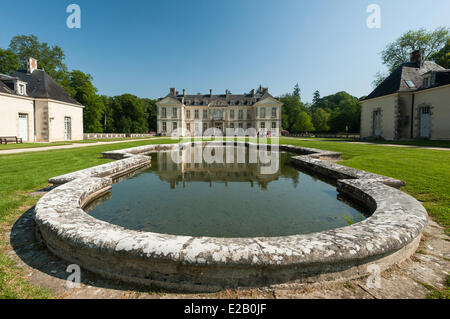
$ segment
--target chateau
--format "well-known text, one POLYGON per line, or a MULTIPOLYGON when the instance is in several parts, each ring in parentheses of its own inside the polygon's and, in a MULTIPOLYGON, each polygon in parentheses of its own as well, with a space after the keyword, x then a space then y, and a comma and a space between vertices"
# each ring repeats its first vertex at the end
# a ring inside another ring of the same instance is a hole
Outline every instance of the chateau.
POLYGON ((177 135, 188 136, 199 136, 209 129, 212 128, 220 129, 225 136, 227 128, 245 130, 253 128, 260 134, 267 134, 269 131, 271 136, 278 136, 281 129, 281 111, 282 103, 268 92, 268 88, 264 88, 256 94, 254 90, 247 94, 231 94, 228 89, 224 94, 214 95, 211 89, 209 94, 188 95, 184 89, 181 95, 172 87, 169 94, 157 102, 157 133, 163 136, 170 136, 173 132, 177 135))

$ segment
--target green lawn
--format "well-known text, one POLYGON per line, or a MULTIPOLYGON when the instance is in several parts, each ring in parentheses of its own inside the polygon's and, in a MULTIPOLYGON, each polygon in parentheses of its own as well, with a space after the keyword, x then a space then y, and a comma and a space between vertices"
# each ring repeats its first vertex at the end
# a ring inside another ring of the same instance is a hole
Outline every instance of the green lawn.
POLYGON ((16 144, 12 143, 8 144, 0 144, 0 150, 16 149, 29 148, 36 148, 52 146, 68 145, 75 144, 91 143, 104 142, 121 141, 136 140, 141 140, 150 139, 153 137, 138 137, 134 138, 120 138, 98 139, 91 139, 72 141, 65 141, 46 143, 26 143, 16 144))
MULTIPOLYGON (((430 214, 438 222, 446 227, 446 232, 450 234, 450 151, 426 150, 414 148, 401 148, 378 145, 367 145, 344 143, 340 141, 314 140, 299 140, 282 138, 279 143, 310 147, 342 152, 343 158, 341 164, 404 180, 408 183, 404 190, 422 202, 430 214)), ((175 143, 170 139, 157 139, 106 145, 99 145, 80 148, 47 151, 6 155, 0 155, 0 233, 4 234, 7 230, 21 214, 36 203, 37 198, 28 196, 29 193, 48 185, 47 180, 52 177, 73 171, 97 165, 111 161, 101 158, 101 152, 105 151, 149 144, 164 143, 175 143)), ((52 296, 48 292, 28 285, 21 270, 15 266, 12 260, 4 254, 8 239, 0 235, 0 297, 25 298, 38 298, 52 296)))

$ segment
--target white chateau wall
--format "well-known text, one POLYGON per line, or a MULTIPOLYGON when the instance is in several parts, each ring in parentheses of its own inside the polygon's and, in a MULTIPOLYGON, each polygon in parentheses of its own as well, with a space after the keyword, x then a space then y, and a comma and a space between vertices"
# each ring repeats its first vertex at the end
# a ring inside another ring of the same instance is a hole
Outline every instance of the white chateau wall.
POLYGON ((28 142, 34 142, 34 121, 33 100, 29 98, 17 97, 13 95, 6 95, 0 95, 0 136, 19 136, 19 113, 23 113, 28 115, 28 142))
POLYGON ((65 132, 64 121, 65 117, 71 117, 71 140, 83 140, 83 108, 73 105, 60 102, 53 101, 49 101, 48 104, 49 128, 50 128, 49 135, 49 142, 58 141, 65 141, 65 132))

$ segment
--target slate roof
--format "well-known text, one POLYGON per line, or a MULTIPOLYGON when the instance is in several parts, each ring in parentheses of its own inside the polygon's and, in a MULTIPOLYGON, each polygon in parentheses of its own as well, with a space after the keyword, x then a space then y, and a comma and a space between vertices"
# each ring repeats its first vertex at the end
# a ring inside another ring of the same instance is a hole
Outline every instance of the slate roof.
POLYGON ((3 93, 14 94, 14 91, 13 91, 5 84, 1 81, 1 77, 0 80, 0 93, 3 93))
POLYGON ((181 103, 187 106, 208 106, 206 105, 215 106, 251 106, 256 103, 260 101, 269 97, 279 100, 279 98, 276 98, 266 91, 264 94, 257 93, 253 94, 252 93, 246 94, 218 94, 214 95, 206 94, 185 95, 181 94, 176 94, 169 93, 166 97, 158 99, 161 100, 168 97, 176 99, 181 103))
POLYGON ((27 96, 38 98, 45 98, 73 104, 78 105, 82 105, 72 98, 70 94, 63 89, 60 85, 43 70, 34 70, 32 74, 30 74, 25 71, 19 71, 13 74, 13 76, 27 83, 27 96))
POLYGON ((432 61, 425 61, 421 67, 415 62, 408 62, 404 63, 393 72, 372 92, 364 99, 366 100, 387 95, 398 92, 412 92, 421 89, 423 84, 423 75, 430 72, 442 72, 447 70, 432 61), (407 81, 411 81, 414 85, 414 87, 408 86, 407 81))

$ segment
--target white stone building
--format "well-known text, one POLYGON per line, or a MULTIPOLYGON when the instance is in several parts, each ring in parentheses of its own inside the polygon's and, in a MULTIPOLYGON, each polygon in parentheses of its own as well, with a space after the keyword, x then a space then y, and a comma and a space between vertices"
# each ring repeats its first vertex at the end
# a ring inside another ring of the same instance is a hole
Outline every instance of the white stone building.
POLYGON ((83 106, 76 101, 48 75, 45 71, 37 69, 37 61, 30 58, 27 71, 18 71, 11 76, 0 74, 0 137, 11 136, 16 136, 23 139, 23 142, 48 142, 70 140, 83 140, 83 106))
POLYGON ((423 51, 419 50, 411 53, 410 61, 402 64, 392 73, 366 98, 362 102, 361 125, 361 138, 382 138, 387 140, 414 139, 450 140, 450 70, 442 67, 432 61, 425 61, 423 51))
POLYGON ((271 136, 278 136, 281 129, 281 108, 283 104, 278 99, 270 95, 267 88, 263 88, 261 92, 256 94, 254 90, 247 94, 231 94, 227 89, 225 94, 214 95, 212 91, 208 94, 187 95, 185 89, 181 95, 176 92, 175 88, 171 88, 169 94, 157 102, 157 133, 166 136, 170 136, 176 130, 183 132, 176 135, 193 136, 198 136, 204 134, 208 129, 215 128, 220 129, 225 136, 227 128, 246 130, 252 128, 261 134, 270 132, 271 136))

